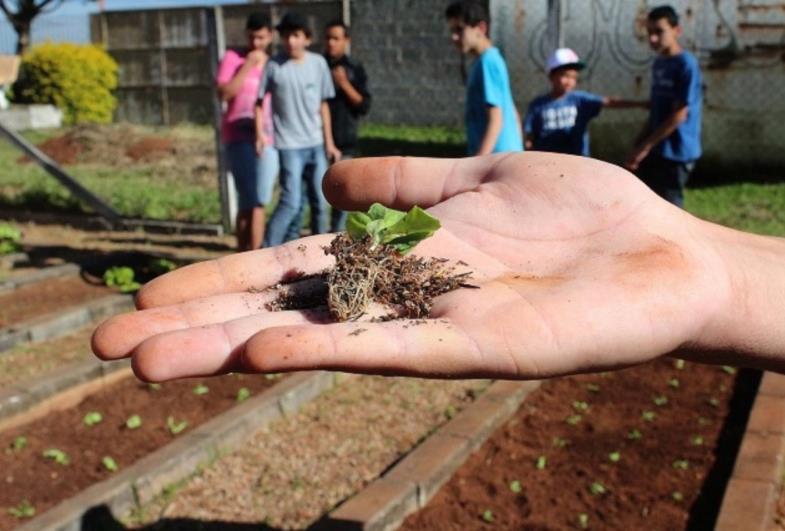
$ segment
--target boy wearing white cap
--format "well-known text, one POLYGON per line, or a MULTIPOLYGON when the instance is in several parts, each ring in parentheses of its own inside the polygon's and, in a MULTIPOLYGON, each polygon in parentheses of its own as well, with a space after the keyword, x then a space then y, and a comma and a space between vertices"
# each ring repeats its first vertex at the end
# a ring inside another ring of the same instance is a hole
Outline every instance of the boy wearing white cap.
POLYGON ((599 95, 584 91, 575 90, 580 72, 585 66, 574 51, 568 48, 559 48, 549 57, 546 65, 551 87, 549 92, 536 98, 530 103, 525 121, 526 149, 589 156, 589 142, 588 127, 590 120, 597 117, 604 106, 619 108, 647 107, 648 103, 623 100, 599 95))

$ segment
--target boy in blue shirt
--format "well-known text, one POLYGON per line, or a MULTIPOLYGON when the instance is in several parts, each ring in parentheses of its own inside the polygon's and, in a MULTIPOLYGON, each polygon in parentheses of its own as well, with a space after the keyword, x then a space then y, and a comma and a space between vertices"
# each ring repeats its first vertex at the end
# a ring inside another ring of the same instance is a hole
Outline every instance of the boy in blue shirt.
POLYGON ((590 120, 598 116, 603 107, 627 108, 634 107, 647 107, 648 103, 623 100, 594 94, 589 92, 575 90, 579 76, 579 71, 585 67, 575 52, 568 48, 559 48, 549 58, 546 65, 551 87, 550 92, 534 99, 529 105, 525 121, 526 149, 589 156, 589 138, 588 127, 590 120))
POLYGON ((701 155, 701 133, 702 87, 700 67, 694 55, 682 48, 678 41, 681 34, 678 16, 673 7, 665 5, 652 9, 647 18, 647 29, 650 47, 657 53, 652 69, 650 113, 648 121, 626 163, 626 167, 637 174, 639 178, 660 196, 680 207, 683 206, 683 190, 696 162, 701 155))
POLYGON ((507 67, 498 49, 493 46, 489 38, 490 16, 483 2, 475 0, 464 0, 451 3, 445 11, 453 42, 460 51, 476 58, 471 68, 467 79, 465 113, 468 148, 469 155, 481 155, 500 152, 519 151, 523 149, 520 119, 512 97, 507 67))

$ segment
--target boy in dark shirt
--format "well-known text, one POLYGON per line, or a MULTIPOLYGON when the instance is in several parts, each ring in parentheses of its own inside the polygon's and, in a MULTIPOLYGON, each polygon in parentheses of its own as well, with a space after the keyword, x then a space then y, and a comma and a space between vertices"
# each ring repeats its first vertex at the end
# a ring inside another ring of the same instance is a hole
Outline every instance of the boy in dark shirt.
POLYGON ((672 7, 667 5, 654 8, 647 17, 647 28, 650 46, 657 54, 652 70, 650 113, 648 121, 625 165, 659 195, 678 206, 683 206, 683 190, 697 159, 701 156, 701 128, 702 92, 700 67, 694 55, 682 48, 678 41, 681 31, 677 14, 672 7))
POLYGON ((575 90, 579 76, 579 71, 585 67, 575 52, 568 48, 559 48, 549 58, 546 65, 551 88, 549 92, 532 100, 525 119, 526 149, 589 156, 589 140, 588 127, 590 120, 598 116, 603 107, 621 108, 648 107, 647 102, 630 101, 598 95, 585 91, 575 90))

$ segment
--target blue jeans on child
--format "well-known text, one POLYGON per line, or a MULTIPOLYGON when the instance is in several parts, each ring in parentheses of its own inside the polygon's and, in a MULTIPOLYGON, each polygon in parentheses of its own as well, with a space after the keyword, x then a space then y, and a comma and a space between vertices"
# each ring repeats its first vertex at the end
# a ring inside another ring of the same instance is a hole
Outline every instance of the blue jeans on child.
POLYGON ((293 149, 279 149, 280 167, 280 182, 281 192, 279 201, 268 223, 263 246, 268 247, 278 245, 297 237, 290 228, 295 222, 299 223, 304 192, 307 196, 311 210, 311 234, 320 234, 328 232, 328 205, 322 190, 322 181, 328 165, 323 145, 313 147, 293 149))
POLYGON ((239 141, 226 144, 226 154, 237 192, 238 210, 245 211, 261 206, 265 206, 271 201, 279 167, 277 150, 272 146, 267 146, 262 157, 257 156, 254 142, 239 141))

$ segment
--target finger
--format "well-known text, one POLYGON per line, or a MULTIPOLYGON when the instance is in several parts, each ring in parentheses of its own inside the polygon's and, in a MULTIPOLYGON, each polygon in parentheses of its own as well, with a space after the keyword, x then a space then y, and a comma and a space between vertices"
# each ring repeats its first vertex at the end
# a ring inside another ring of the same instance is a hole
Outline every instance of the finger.
POLYGON ((154 279, 145 285, 137 294, 136 303, 137 308, 143 309, 176 304, 188 300, 226 293, 265 289, 279 282, 299 276, 319 273, 333 263, 333 258, 325 254, 322 247, 328 245, 334 235, 325 234, 297 240, 275 247, 226 256, 218 259, 190 265, 154 279))
POLYGON ((235 370, 238 354, 243 350, 245 342, 260 330, 270 327, 276 327, 326 322, 328 318, 326 312, 312 311, 285 311, 252 316, 228 322, 176 331, 153 336, 143 342, 133 350, 132 363, 135 374, 144 381, 157 382, 180 378, 221 374, 235 370))
POLYGON ((457 159, 415 158, 398 157, 364 158, 340 162, 331 167, 325 176, 323 186, 326 197, 331 204, 343 210, 364 210, 374 202, 380 202, 390 207, 407 210, 415 205, 426 207, 434 205, 458 193, 474 189, 485 180, 494 165, 510 154, 500 154, 481 157, 457 159))
POLYGON ((100 325, 93 334, 91 344, 94 353, 100 358, 106 360, 118 359, 129 356, 134 348, 149 337, 169 332, 229 321, 256 314, 267 313, 267 306, 283 295, 304 295, 322 290, 324 285, 321 279, 315 278, 300 281, 274 289, 251 293, 247 292, 220 295, 189 301, 176 305, 153 308, 111 317, 100 325))
POLYGON ((516 370, 509 358, 486 359, 475 343, 458 327, 447 319, 433 320, 401 320, 382 323, 344 323, 316 326, 303 325, 266 328, 247 341, 239 363, 244 370, 252 372, 278 372, 319 369, 335 370, 371 374, 420 376, 453 378, 464 377, 484 377, 515 374, 516 370))

